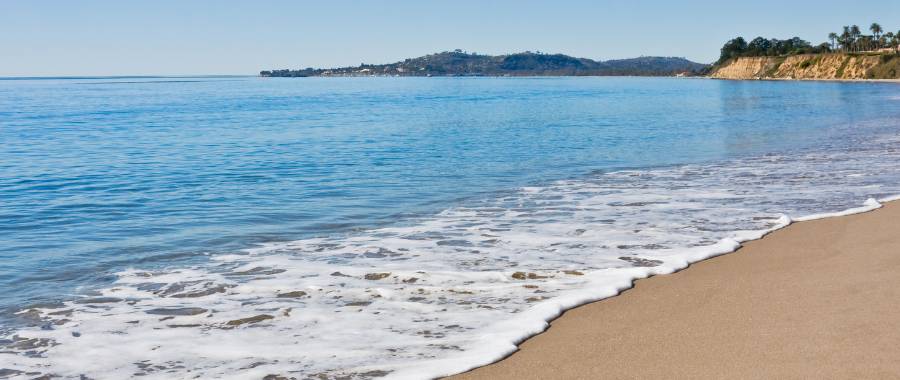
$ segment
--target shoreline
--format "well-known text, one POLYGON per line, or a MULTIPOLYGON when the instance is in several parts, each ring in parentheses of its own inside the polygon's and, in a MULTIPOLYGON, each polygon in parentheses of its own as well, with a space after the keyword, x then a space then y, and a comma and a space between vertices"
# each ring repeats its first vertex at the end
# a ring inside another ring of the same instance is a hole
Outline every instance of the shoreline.
POLYGON ((726 81, 772 81, 781 82, 785 81, 808 82, 826 82, 849 83, 900 83, 900 79, 828 79, 824 78, 820 79, 806 78, 740 78, 742 79, 731 78, 703 77, 707 79, 726 81))
POLYGON ((247 77, 274 79, 285 78, 291 79, 302 78, 527 78, 643 78, 661 78, 684 79, 696 79, 730 81, 779 81, 816 82, 861 83, 900 83, 900 79, 837 79, 783 78, 720 78, 708 76, 689 76, 667 75, 663 76, 649 75, 441 75, 423 76, 405 75, 401 76, 381 75, 327 75, 300 77, 287 77, 248 75, 247 77))
MULTIPOLYGON (((900 249, 900 238, 892 238, 900 228, 900 197, 895 196, 879 200, 868 200, 864 206, 835 213, 812 215, 795 219, 796 223, 768 232, 764 237, 743 243, 736 251, 697 261, 673 274, 640 279, 620 294, 569 309, 551 321, 548 329, 519 343, 517 350, 499 361, 448 378, 455 379, 638 377, 797 377, 830 375, 883 377, 888 372, 900 378, 900 365, 892 363, 900 349, 855 345, 852 351, 837 342, 863 338, 879 339, 836 323, 824 325, 814 318, 797 320, 796 315, 807 311, 794 304, 813 303, 823 315, 830 315, 828 306, 842 306, 860 312, 887 298, 856 297, 845 300, 848 305, 833 302, 833 298, 809 297, 816 289, 807 289, 795 294, 784 289, 811 281, 846 296, 845 281, 866 281, 879 267, 850 271, 846 266, 871 264, 874 257, 858 261, 859 251, 880 247, 878 259, 889 261, 888 268, 900 268, 900 255, 890 255, 900 249), (823 355, 839 361, 855 360, 855 364, 838 367, 821 366, 820 360, 823 355), (806 343, 832 332, 845 334, 824 342, 806 343), (844 266, 828 265, 836 256, 851 263, 844 266), (765 353, 773 347, 785 347, 776 358, 765 353), (762 286, 777 296, 774 303, 756 284, 761 282, 762 286), (821 271, 804 272, 807 265, 824 265, 821 271), (845 245, 835 254, 828 246, 838 246, 836 239, 845 245), (743 310, 745 319, 740 315, 722 318, 735 310, 743 310), (710 295, 727 305, 713 303, 702 295, 710 295), (729 299, 713 283, 727 288, 729 299), (806 332, 803 336, 790 336, 792 331, 806 332), (707 358, 719 356, 727 365, 707 358), (760 359, 774 365, 758 367, 760 359), (760 340, 772 340, 772 344, 759 344, 760 340), (795 302, 780 302, 780 296, 795 302), (780 282, 766 279, 779 276, 780 282)), ((879 313, 873 319, 857 318, 857 324, 883 325, 891 313, 879 313)), ((876 292, 891 292, 900 287, 900 280, 870 287, 876 292)), ((900 313, 900 297, 897 301, 880 303, 900 313)), ((889 339, 882 338, 878 341, 896 341, 900 336, 898 331, 889 339)), ((850 290, 860 293, 853 283, 850 290)), ((885 330, 867 328, 864 332, 885 330)))
MULTIPOLYGON (((448 131, 467 132, 448 140, 445 131, 409 136, 402 133, 416 128, 419 119, 398 117, 419 109, 433 110, 438 121, 446 115, 437 107, 446 89, 417 84, 408 90, 433 94, 395 103, 396 86, 372 87, 374 102, 348 103, 337 124, 358 123, 359 109, 390 109, 370 122, 389 126, 375 133, 400 133, 411 145, 451 150, 474 136, 492 136, 503 144, 476 145, 462 175, 484 177, 494 184, 503 175, 523 184, 484 192, 470 186, 446 206, 444 188, 425 189, 408 199, 433 198, 437 203, 420 213, 398 214, 386 223, 358 222, 322 228, 322 233, 265 237, 256 244, 247 234, 227 235, 218 232, 246 224, 248 231, 269 227, 270 219, 230 219, 208 225, 201 221, 196 235, 187 230, 181 250, 203 250, 200 263, 173 261, 165 254, 103 267, 98 283, 55 305, 31 304, 20 313, 29 323, 0 345, 15 345, 16 367, 103 378, 103 373, 142 374, 134 364, 146 359, 148 351, 161 362, 187 361, 169 373, 232 374, 260 378, 269 374, 391 371, 389 375, 416 372, 415 378, 449 375, 492 362, 512 353, 523 340, 541 332, 565 310, 617 294, 632 287, 635 279, 682 270, 692 262, 735 251, 739 241, 761 238, 770 228, 791 223, 773 210, 800 216, 858 206, 869 194, 900 194, 896 126, 889 117, 900 113, 893 89, 888 86, 849 86, 838 92, 803 91, 816 100, 790 107, 798 89, 778 88, 756 101, 744 102, 749 94, 733 86, 665 80, 564 80, 524 83, 501 87, 509 93, 495 100, 512 109, 530 109, 537 93, 554 102, 522 128, 502 127, 521 120, 516 113, 500 115, 495 128, 481 131, 477 108, 448 131), (715 105, 723 101, 741 105, 741 114, 761 115, 770 122, 761 130, 758 123, 731 123, 715 105), (542 174, 531 169, 490 164, 520 154, 561 167, 542 174), (595 100, 608 89, 614 110, 567 106, 595 100), (623 153, 624 161, 589 170, 578 168, 612 153, 623 153), (627 111, 620 129, 593 122, 619 113, 621 107, 627 111), (107 359, 86 368, 71 360, 88 352, 107 359), (46 343, 43 358, 35 358, 21 339, 46 343), (592 149, 600 138, 623 142, 610 151, 592 149), (630 156, 632 143, 638 151, 669 150, 669 155, 630 156), (656 113, 673 115, 648 128, 645 118, 656 113), (561 119, 577 121, 564 131, 546 128, 561 119), (670 103, 670 94, 687 91, 698 96, 670 103), (221 347, 222 356, 210 357, 200 350, 205 346, 221 347), (427 361, 447 358, 444 369, 427 361), (695 119, 711 121, 699 131, 695 119), (824 116, 837 122, 814 123, 824 116), (770 109, 783 110, 769 119, 770 109)), ((359 205, 380 210, 390 197, 402 208, 410 189, 388 176, 342 178, 342 161, 329 161, 329 149, 287 149, 286 165, 322 154, 328 165, 294 173, 272 164, 260 173, 274 180, 322 174, 345 185, 342 193, 365 201, 359 205), (373 183, 385 187, 373 197, 373 183)), ((204 199, 233 190, 232 183, 219 181, 202 191, 203 196, 151 207, 129 223, 154 226, 153 214, 203 209, 204 199)), ((378 172, 382 158, 396 163, 399 171, 429 171, 419 149, 376 151, 375 160, 364 160, 352 173, 378 172)), ((269 201, 238 209, 229 201, 211 211, 239 215, 266 213, 269 202, 290 203, 319 182, 287 181, 291 191, 272 193, 269 201)), ((196 178, 179 176, 198 166, 214 171, 222 163, 190 161, 183 166, 153 166, 141 180, 192 187, 196 178)), ((136 142, 160 155, 184 142, 177 136, 157 142, 153 130, 135 129, 136 142)), ((318 142, 347 154, 371 151, 371 141, 335 139, 326 132, 318 142)), ((471 103, 485 100, 482 87, 463 86, 464 93, 451 88, 447 100, 468 110, 471 103)), ((94 208, 76 207, 59 215, 68 220, 92 220, 94 208)), ((249 167, 271 156, 250 148, 236 164, 249 167)), ((202 92, 261 88, 245 81, 243 85, 201 86, 202 92)), ((266 123, 225 138, 279 132, 266 123)), ((334 104, 311 100, 311 115, 332 113, 334 104)), ((332 216, 354 218, 354 208, 335 201, 332 216)), ((230 145, 211 145, 206 155, 229 158, 230 145)), ((226 96, 198 106, 198 112, 233 103, 226 96)), ((189 122, 195 120, 194 112, 167 114, 164 106, 159 115, 189 122)), ((23 200, 42 199, 46 191, 25 187, 23 200)), ((108 99, 102 97, 78 106, 102 111, 108 99)), ((330 87, 301 88, 298 95, 334 92, 330 87)), ((131 254, 126 241, 105 252, 131 254)), ((457 184, 456 178, 438 176, 426 182, 457 184)), ((131 128, 114 115, 110 122, 128 134, 131 128)), ((102 225, 87 223, 85 233, 103 233, 102 225)), ((280 87, 262 86, 261 93, 276 96, 280 87)), ((14 289, 28 289, 29 281, 9 281, 14 289)), ((125 218, 132 203, 124 202, 116 214, 125 218)), ((294 120, 292 115, 275 112, 273 120, 294 120)), ((94 252, 74 245, 72 255, 94 252)), ((83 232, 60 235, 75 242, 83 232)), ((102 160, 91 163, 90 168, 110 166, 102 160)), ((48 271, 75 267, 46 265, 48 271)))

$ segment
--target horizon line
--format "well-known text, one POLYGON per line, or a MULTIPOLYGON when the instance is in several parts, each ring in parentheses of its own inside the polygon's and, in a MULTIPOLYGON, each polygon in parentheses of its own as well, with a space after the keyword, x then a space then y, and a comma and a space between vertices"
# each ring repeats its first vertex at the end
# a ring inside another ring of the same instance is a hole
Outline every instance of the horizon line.
MULTIPOLYGON (((190 77, 231 77, 258 76, 259 71, 274 70, 284 70, 273 68, 258 68, 256 72, 251 73, 229 74, 125 74, 103 75, 53 74, 0 75, 0 80, 55 79, 102 79, 153 78, 190 77)), ((685 56, 641 54, 642 55, 617 58, 596 58, 582 57, 559 52, 555 53, 549 53, 538 50, 527 50, 511 53, 489 54, 480 53, 459 49, 452 49, 428 53, 414 57, 399 58, 392 61, 380 63, 370 63, 360 62, 369 65, 384 65, 396 63, 409 59, 448 52, 453 52, 460 50, 464 53, 491 56, 499 56, 528 53, 552 55, 558 54, 583 59, 590 59, 599 62, 633 59, 649 57, 674 58, 679 58, 688 60, 695 63, 711 65, 713 63, 699 62, 685 56)), ((352 65, 346 66, 319 67, 315 69, 333 69, 349 67, 357 67, 352 65)), ((301 70, 303 65, 293 66, 301 70)))

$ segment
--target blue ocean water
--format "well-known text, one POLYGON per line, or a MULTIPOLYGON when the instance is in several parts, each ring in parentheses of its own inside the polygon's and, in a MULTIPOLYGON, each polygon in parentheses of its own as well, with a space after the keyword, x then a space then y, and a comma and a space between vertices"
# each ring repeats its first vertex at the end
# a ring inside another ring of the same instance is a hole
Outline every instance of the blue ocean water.
MULTIPOLYGON (((472 283, 496 281, 470 274, 534 268, 548 270, 619 268, 620 261, 585 261, 592 251, 619 250, 612 256, 645 254, 668 264, 650 251, 712 245, 727 235, 702 235, 699 231, 765 230, 778 224, 749 213, 798 215, 856 207, 868 198, 896 194, 896 139, 900 134, 900 86, 888 83, 742 82, 665 78, 199 78, 97 78, 0 80, 0 309, 5 310, 0 322, 11 330, 29 322, 22 308, 126 289, 135 269, 160 276, 153 294, 172 295, 197 283, 214 284, 217 271, 247 272, 284 288, 286 260, 308 260, 303 271, 318 265, 343 265, 342 272, 323 266, 318 272, 347 274, 359 266, 347 255, 384 260, 418 249, 422 254, 402 259, 419 266, 384 265, 384 273, 416 273, 410 268, 433 268, 435 284, 453 282, 455 270, 472 283), (599 207, 674 205, 693 202, 676 213, 658 207, 627 215, 599 207), (459 230, 496 222, 478 236, 497 238, 476 242, 459 230), (228 257, 258 253, 291 254, 249 262, 228 257), (568 251, 535 244, 565 235, 568 251), (520 252, 537 252, 531 261, 510 259, 520 252), (677 215, 700 210, 705 213, 682 221, 677 215), (667 224, 647 227, 647 220, 665 220, 667 224), (864 183, 846 183, 855 176, 866 179, 864 183), (498 248, 488 240, 503 240, 505 248, 498 248), (747 183, 775 172, 779 176, 747 183), (389 243, 401 235, 408 243, 389 243), (432 246, 408 245, 421 240, 432 246)), ((204 298, 203 310, 227 310, 226 295, 249 285, 237 279, 223 287, 210 285, 180 299, 204 298)), ((329 371, 369 366, 349 353, 329 366, 308 370, 329 371)), ((496 309, 510 297, 497 294, 473 302, 496 309)), ((567 283, 557 291, 586 288, 567 283)), ((345 326, 365 326, 366 319, 345 326)))

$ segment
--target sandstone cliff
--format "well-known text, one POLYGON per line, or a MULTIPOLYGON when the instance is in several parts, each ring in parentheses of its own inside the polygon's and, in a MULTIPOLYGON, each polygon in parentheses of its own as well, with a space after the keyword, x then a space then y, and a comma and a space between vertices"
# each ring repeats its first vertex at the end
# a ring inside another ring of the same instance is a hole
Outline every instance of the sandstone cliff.
POLYGON ((730 60, 714 68, 709 77, 720 79, 795 79, 828 80, 842 79, 846 80, 859 79, 900 79, 900 56, 893 54, 848 54, 836 53, 834 54, 800 55, 781 57, 744 57, 730 60))

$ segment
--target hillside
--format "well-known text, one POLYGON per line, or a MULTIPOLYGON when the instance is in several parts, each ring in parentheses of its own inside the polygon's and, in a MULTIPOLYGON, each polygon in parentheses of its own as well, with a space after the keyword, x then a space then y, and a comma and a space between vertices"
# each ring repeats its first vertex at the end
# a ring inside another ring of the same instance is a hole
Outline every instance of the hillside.
POLYGON ((359 66, 328 69, 274 70, 259 72, 262 77, 352 76, 595 76, 672 76, 680 74, 698 74, 707 69, 708 65, 693 62, 683 58, 663 57, 644 57, 629 59, 598 61, 559 54, 545 54, 529 52, 495 56, 466 53, 458 50, 433 54, 389 64, 371 65, 363 64, 359 66))
POLYGON ((900 79, 900 56, 893 54, 861 53, 856 54, 848 53, 829 53, 827 54, 806 54, 776 57, 743 57, 731 59, 713 68, 710 77, 720 79, 795 79, 828 80, 842 79, 846 80, 863 79, 900 79))

